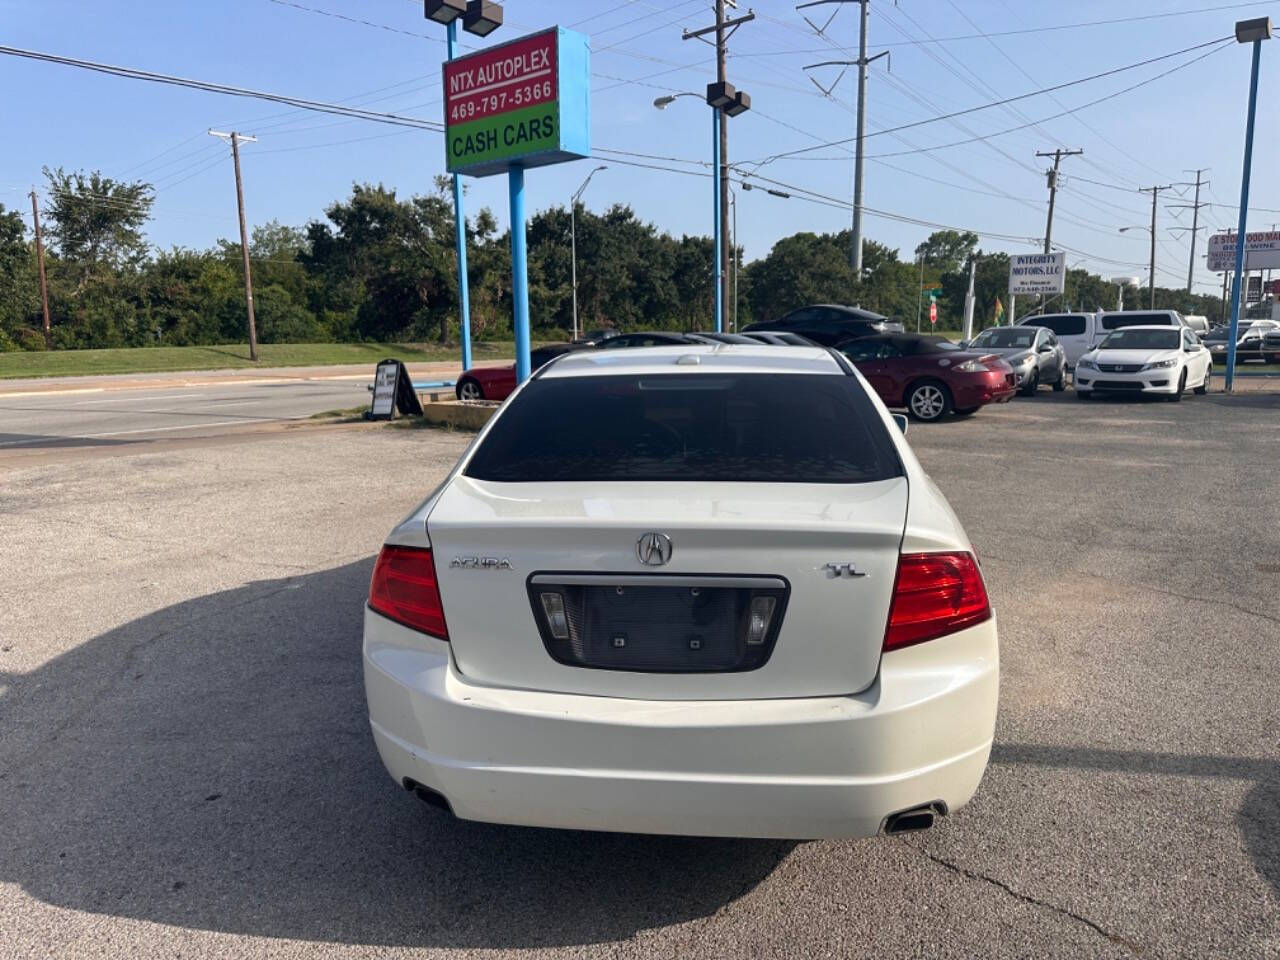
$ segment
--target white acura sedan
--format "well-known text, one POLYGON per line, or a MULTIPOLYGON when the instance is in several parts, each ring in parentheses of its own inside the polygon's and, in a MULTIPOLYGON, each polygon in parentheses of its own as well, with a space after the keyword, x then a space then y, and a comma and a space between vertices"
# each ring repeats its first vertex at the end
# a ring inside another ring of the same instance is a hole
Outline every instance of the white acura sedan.
POLYGON ((997 711, 998 657, 996 622, 970 541, 873 390, 840 355, 817 347, 681 346, 564 355, 541 369, 501 407, 440 487, 390 533, 375 565, 364 623, 364 674, 374 740, 394 782, 464 819, 559 828, 673 834, 792 838, 863 836, 925 828, 971 799, 987 765, 997 711))
POLYGON ((1212 372, 1211 353, 1188 327, 1156 326, 1131 326, 1114 330, 1096 347, 1083 355, 1077 363, 1074 378, 1075 391, 1080 399, 1089 399, 1105 393, 1154 394, 1177 402, 1188 387, 1200 395, 1208 393, 1212 372))

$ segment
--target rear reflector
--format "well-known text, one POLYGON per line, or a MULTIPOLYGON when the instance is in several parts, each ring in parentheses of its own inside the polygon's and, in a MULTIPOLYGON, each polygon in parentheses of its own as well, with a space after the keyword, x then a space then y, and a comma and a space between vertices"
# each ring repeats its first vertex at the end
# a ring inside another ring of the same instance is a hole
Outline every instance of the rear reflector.
POLYGON ((443 640, 449 640, 431 549, 387 545, 383 547, 376 562, 370 586, 369 605, 375 611, 406 626, 443 640))
POLYGON ((899 559, 896 582, 883 648, 888 651, 942 637, 989 619, 991 612, 984 584, 973 554, 964 553, 903 554, 899 559))

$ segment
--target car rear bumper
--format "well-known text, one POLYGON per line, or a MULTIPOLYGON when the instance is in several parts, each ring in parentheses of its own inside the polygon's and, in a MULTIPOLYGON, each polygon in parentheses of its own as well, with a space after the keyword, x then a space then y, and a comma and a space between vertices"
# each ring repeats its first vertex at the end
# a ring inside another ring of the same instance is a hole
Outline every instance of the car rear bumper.
POLYGON ((557 694, 479 686, 458 675, 447 644, 416 633, 366 610, 364 649, 365 682, 375 743, 388 771, 400 785, 420 784, 445 797, 456 815, 465 819, 557 828, 688 835, 805 838, 875 835, 890 814, 935 801, 954 811, 972 797, 984 772, 993 736, 998 694, 998 657, 995 619, 945 638, 885 654, 876 684, 858 695, 779 700, 663 701, 557 694))

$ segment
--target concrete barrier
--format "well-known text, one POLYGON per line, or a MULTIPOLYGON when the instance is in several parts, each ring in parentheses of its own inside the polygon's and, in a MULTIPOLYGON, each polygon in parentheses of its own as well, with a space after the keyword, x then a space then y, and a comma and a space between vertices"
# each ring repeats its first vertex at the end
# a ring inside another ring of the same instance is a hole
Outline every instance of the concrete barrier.
POLYGON ((422 403, 424 420, 428 423, 461 429, 478 430, 483 427, 501 404, 497 402, 477 401, 461 402, 454 399, 432 399, 428 396, 422 396, 422 403))

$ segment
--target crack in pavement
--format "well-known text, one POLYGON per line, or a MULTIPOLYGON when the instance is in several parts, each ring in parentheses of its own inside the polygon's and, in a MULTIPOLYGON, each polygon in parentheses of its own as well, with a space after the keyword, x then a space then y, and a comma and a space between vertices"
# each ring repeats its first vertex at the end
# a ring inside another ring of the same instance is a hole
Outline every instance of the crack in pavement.
MULTIPOLYGON (((1134 581, 1130 586, 1136 590, 1144 590, 1181 600, 1196 602, 1212 606, 1223 607, 1243 615, 1257 618, 1280 625, 1280 618, 1264 612, 1247 608, 1238 604, 1214 598, 1182 593, 1150 584, 1134 581)), ((1020 562, 983 551, 981 559, 1003 563, 1014 564, 1020 562)), ((1114 579, 1085 571, 1077 571, 1084 576, 1114 584, 1114 579)))
POLYGON ((903 844, 938 865, 964 878, 984 883, 994 887, 1020 902, 1055 913, 1079 922, 1116 945, 1122 947, 1135 956, 1143 956, 1145 952, 1141 946, 1119 935, 1109 931, 1093 920, 1071 910, 1020 892, 1000 880, 959 865, 912 844, 903 838, 903 844))
POLYGON ((152 635, 129 644, 120 654, 119 666, 110 676, 105 678, 98 689, 92 693, 88 700, 69 712, 26 751, 18 754, 8 763, 9 768, 15 773, 56 740, 68 729, 99 707, 135 667, 137 654, 146 648, 172 635, 177 631, 213 618, 222 618, 229 612, 266 600, 294 588, 296 577, 289 577, 281 581, 279 586, 244 600, 225 609, 205 614, 162 629, 152 635))

